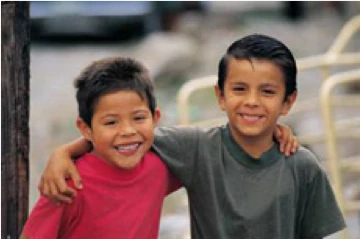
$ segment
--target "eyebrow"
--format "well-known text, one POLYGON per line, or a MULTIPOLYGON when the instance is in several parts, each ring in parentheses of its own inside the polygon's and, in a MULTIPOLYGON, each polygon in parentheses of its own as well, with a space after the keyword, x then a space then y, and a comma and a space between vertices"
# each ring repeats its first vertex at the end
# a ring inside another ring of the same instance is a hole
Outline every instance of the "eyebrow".
POLYGON ((111 114, 106 114, 100 117, 100 119, 106 118, 109 117, 118 117, 118 114, 109 113, 111 114))
POLYGON ((231 85, 247 85, 247 83, 240 81, 235 81, 237 82, 232 82, 231 85))
MULTIPOLYGON (((143 113, 147 113, 151 111, 149 110, 148 112, 148 109, 138 109, 130 113, 132 114, 143 113)), ((101 118, 108 117, 116 117, 120 115, 116 113, 108 113, 104 114, 101 118)))
POLYGON ((263 87, 274 87, 278 88, 280 86, 277 84, 269 83, 265 83, 260 85, 263 87))
MULTIPOLYGON (((266 82, 267 83, 262 83, 258 86, 261 87, 263 88, 264 87, 278 88, 277 89, 281 87, 279 86, 281 85, 277 84, 266 82)), ((238 86, 248 86, 249 84, 245 82, 239 81, 231 83, 230 87, 231 85, 231 87, 238 86)))
POLYGON ((140 109, 138 110, 137 110, 133 112, 132 113, 132 114, 145 113, 150 113, 150 110, 146 109, 140 109))

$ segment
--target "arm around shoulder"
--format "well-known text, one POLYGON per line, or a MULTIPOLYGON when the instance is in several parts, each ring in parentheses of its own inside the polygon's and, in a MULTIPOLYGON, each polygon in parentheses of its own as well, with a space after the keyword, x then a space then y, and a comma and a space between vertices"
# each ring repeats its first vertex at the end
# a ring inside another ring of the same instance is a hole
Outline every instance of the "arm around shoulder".
POLYGON ((68 186, 66 183, 66 178, 71 178, 74 182, 75 187, 78 189, 82 188, 80 176, 72 160, 72 158, 83 154, 89 151, 90 147, 89 143, 83 138, 81 138, 69 143, 61 146, 56 149, 51 156, 49 161, 41 178, 38 188, 41 194, 47 197, 56 201, 71 203, 71 197, 76 195, 76 191, 68 186))
POLYGON ((201 130, 197 128, 193 127, 161 127, 156 129, 155 134, 155 138, 153 146, 153 150, 159 155, 162 160, 181 181, 185 186, 190 186, 192 179, 194 166, 197 159, 198 158, 197 153, 199 146, 199 139, 201 134, 201 130))

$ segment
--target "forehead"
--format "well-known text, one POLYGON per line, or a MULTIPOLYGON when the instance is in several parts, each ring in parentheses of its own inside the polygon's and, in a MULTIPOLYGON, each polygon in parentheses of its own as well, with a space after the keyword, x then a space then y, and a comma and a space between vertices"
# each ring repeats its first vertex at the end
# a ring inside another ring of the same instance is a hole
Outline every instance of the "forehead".
POLYGON ((284 78, 283 73, 280 67, 271 61, 270 60, 256 59, 239 59, 231 58, 229 61, 227 71, 227 77, 226 82, 239 81, 262 81, 277 82, 284 85, 284 78))
POLYGON ((131 90, 120 90, 113 92, 102 95, 98 100, 96 107, 103 106, 101 107, 112 108, 120 108, 144 105, 147 106, 147 102, 144 97, 141 96, 138 92, 131 90))

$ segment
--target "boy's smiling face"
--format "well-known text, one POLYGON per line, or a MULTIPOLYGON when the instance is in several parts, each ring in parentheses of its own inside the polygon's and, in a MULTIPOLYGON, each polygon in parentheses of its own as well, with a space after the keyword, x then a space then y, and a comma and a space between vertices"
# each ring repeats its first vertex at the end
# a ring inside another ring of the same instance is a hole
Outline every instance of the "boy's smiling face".
POLYGON ((296 92, 291 95, 284 102, 285 92, 285 85, 281 69, 276 65, 270 61, 266 60, 251 59, 251 61, 244 59, 239 59, 231 58, 228 64, 227 73, 224 85, 224 92, 216 87, 216 92, 219 103, 222 110, 226 111, 229 119, 229 124, 232 135, 237 142, 243 142, 249 140, 265 139, 271 143, 273 132, 276 126, 279 115, 286 115, 291 107, 296 97, 296 92))
POLYGON ((83 135, 87 139, 93 143, 93 152, 101 158, 112 165, 125 169, 130 169, 135 167, 140 161, 143 156, 150 148, 153 142, 154 136, 154 129, 160 116, 158 108, 153 116, 146 101, 141 98, 135 91, 121 90, 101 96, 96 104, 95 103, 91 127, 87 126, 81 119, 78 119, 77 124, 83 135))

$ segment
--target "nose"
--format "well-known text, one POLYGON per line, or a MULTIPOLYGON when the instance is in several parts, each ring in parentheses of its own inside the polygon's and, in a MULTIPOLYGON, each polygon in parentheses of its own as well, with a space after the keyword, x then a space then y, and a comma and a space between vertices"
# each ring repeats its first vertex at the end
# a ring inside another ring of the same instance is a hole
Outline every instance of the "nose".
POLYGON ((135 134, 136 134, 136 130, 135 129, 132 125, 133 124, 128 123, 126 124, 121 124, 124 126, 120 127, 119 131, 119 135, 123 137, 126 137, 131 136, 135 134))
POLYGON ((260 102, 259 104, 259 97, 257 91, 250 91, 246 94, 245 99, 245 104, 248 106, 252 107, 259 106, 260 102))

